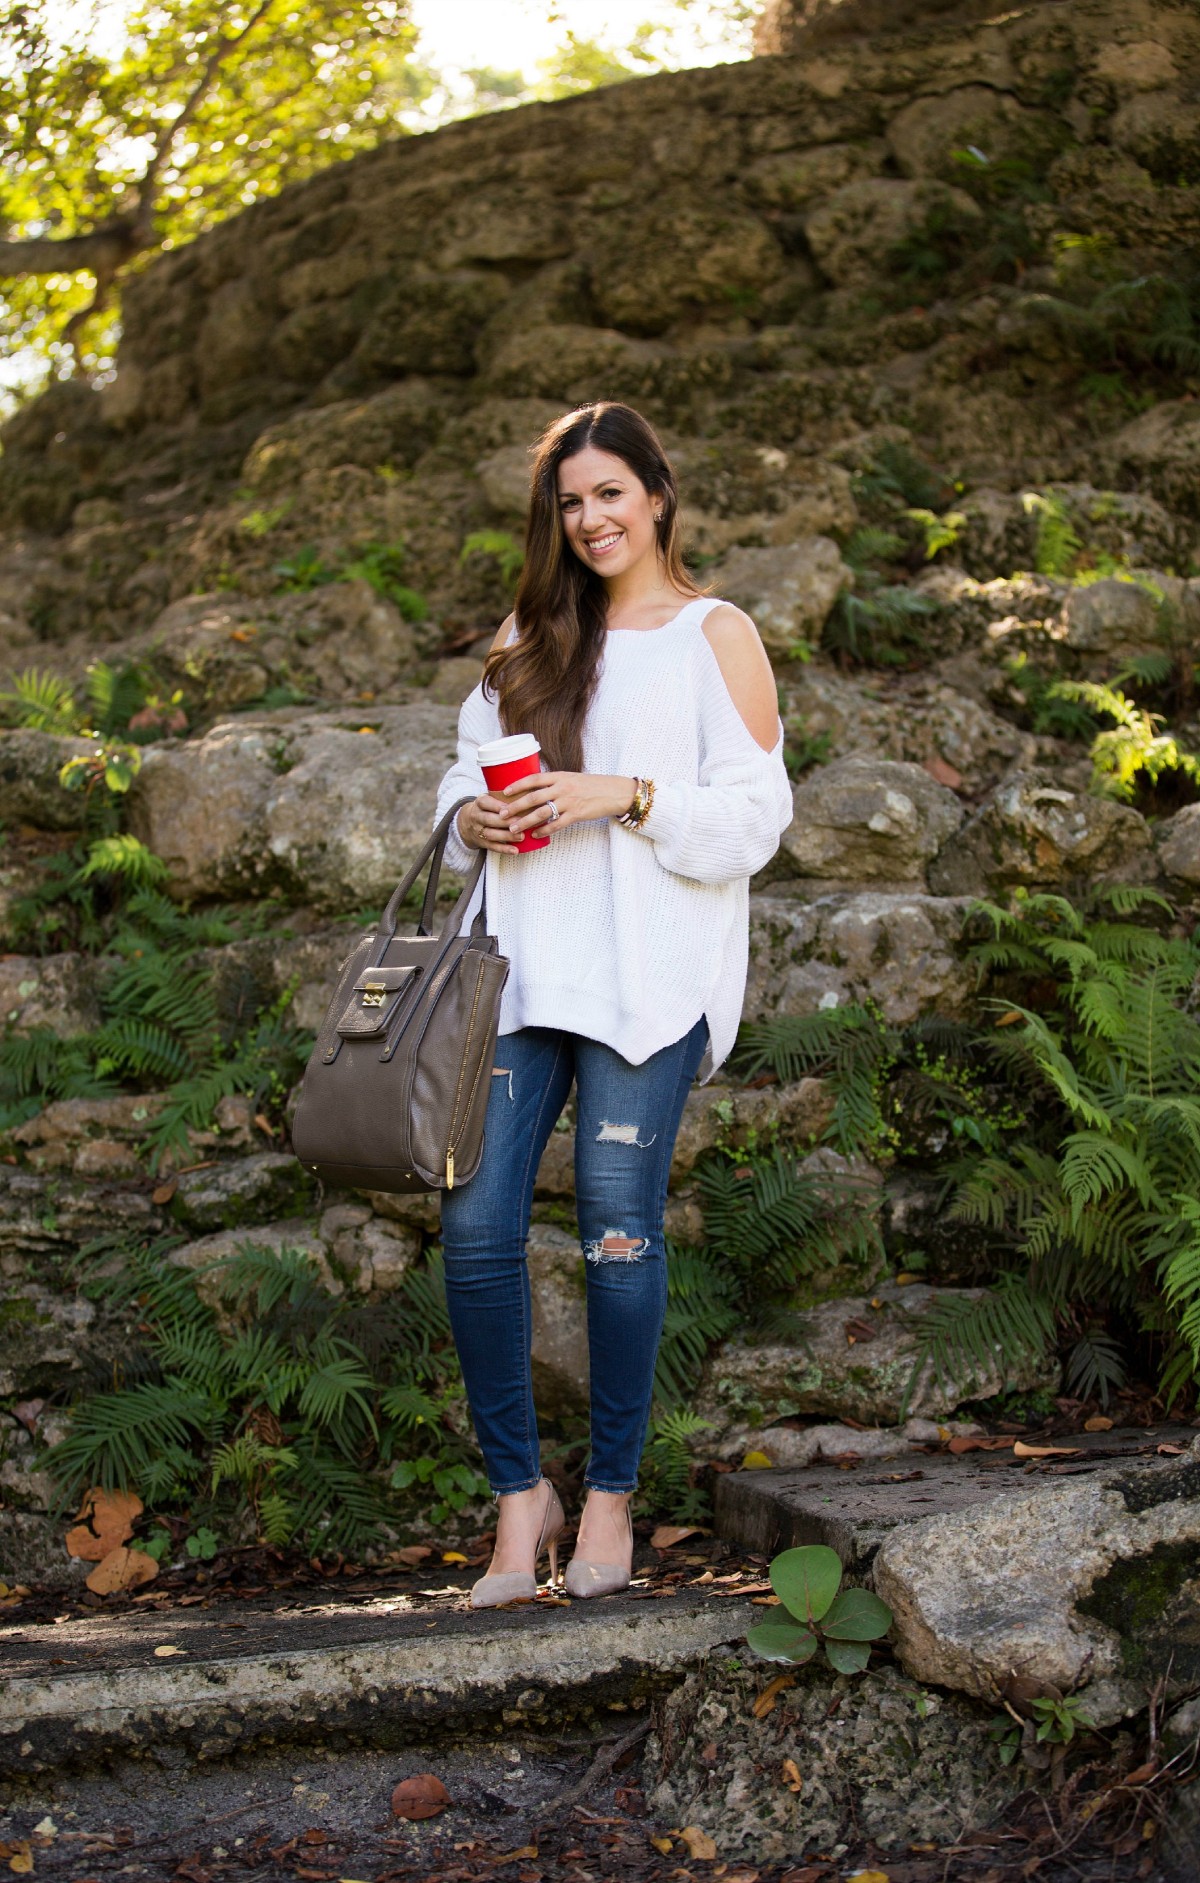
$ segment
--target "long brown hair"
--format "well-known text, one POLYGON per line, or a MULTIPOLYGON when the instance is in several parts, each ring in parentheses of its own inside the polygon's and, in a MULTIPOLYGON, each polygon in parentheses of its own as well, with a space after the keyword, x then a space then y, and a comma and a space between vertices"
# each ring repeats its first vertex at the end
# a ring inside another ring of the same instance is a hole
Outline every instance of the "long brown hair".
POLYGON ((608 401, 586 404, 552 422, 534 446, 525 560, 514 603, 521 636, 513 646, 491 649, 484 665, 484 690, 498 694, 500 723, 505 733, 528 732, 538 739, 547 769, 583 771, 583 729, 605 640, 608 598, 603 579, 585 566, 569 547, 562 522, 557 483, 559 463, 590 445, 620 458, 663 508, 656 534, 668 581, 686 593, 701 593, 685 568, 681 551, 676 478, 659 437, 647 420, 626 404, 608 401))

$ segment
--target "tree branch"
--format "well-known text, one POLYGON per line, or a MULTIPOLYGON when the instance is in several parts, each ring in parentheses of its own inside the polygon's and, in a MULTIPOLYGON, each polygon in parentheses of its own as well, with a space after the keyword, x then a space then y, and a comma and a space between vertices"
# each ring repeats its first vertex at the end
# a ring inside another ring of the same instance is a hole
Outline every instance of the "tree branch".
POLYGON ((271 10, 275 0, 262 0, 239 33, 220 39, 207 60, 200 77, 178 114, 162 131, 143 176, 135 186, 139 197, 137 216, 138 227, 148 230, 153 211, 153 191, 160 171, 178 134, 194 117, 221 67, 236 48, 271 10))
POLYGON ((117 218, 88 231, 64 237, 34 237, 0 242, 0 280, 23 275, 42 275, 90 270, 100 279, 110 276, 147 245, 147 239, 134 218, 117 218))

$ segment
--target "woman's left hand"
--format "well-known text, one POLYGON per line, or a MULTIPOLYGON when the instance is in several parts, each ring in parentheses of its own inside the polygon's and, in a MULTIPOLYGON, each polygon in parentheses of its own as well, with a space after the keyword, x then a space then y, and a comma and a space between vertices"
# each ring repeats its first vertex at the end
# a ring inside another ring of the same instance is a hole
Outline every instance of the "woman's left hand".
POLYGON ((587 820, 620 815, 634 802, 636 778, 562 771, 547 771, 515 780, 496 794, 512 804, 511 831, 518 836, 534 829, 540 835, 549 836, 571 825, 587 820), (559 816, 554 819, 548 809, 552 801, 559 816))

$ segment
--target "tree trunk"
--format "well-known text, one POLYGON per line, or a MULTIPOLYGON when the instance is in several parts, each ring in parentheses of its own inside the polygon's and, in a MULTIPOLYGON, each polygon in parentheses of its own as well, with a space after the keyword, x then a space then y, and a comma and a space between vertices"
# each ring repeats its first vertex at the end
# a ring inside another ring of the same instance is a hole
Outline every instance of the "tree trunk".
POLYGON ((86 269, 94 273, 100 282, 111 280, 116 271, 147 245, 148 237, 133 218, 110 221, 90 231, 60 238, 39 237, 0 242, 0 279, 10 279, 17 276, 68 273, 86 269))

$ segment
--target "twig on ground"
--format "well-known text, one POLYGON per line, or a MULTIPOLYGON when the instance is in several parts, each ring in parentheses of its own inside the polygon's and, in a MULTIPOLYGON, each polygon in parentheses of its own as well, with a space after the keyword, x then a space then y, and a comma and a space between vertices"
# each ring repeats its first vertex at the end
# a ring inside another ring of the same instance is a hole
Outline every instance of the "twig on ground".
POLYGON ((651 1722, 648 1717, 641 1721, 620 1739, 609 1742, 600 1748, 584 1777, 547 1801, 538 1810, 539 1820, 547 1819, 550 1814, 568 1810, 581 1800, 610 1773, 622 1755, 649 1734, 651 1722))

